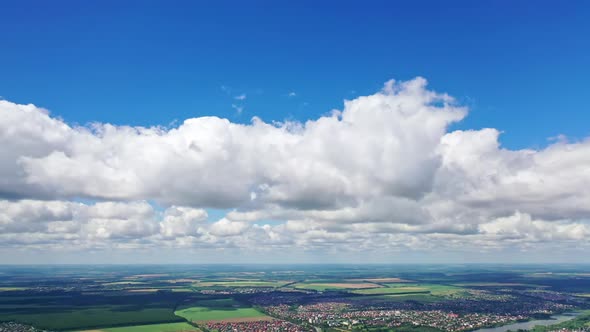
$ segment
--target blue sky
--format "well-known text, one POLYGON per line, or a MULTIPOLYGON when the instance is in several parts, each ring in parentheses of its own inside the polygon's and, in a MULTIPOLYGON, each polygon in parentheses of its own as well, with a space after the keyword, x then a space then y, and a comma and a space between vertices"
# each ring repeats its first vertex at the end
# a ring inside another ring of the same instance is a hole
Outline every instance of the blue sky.
POLYGON ((331 1, 320 3, 316 1, 4 1, 0 0, 0 257, 0 262, 39 262, 55 256, 66 261, 119 261, 164 262, 169 252, 183 253, 178 262, 241 262, 245 251, 256 262, 330 262, 364 261, 369 256, 372 262, 545 262, 552 261, 589 262, 579 251, 590 248, 590 137, 588 97, 590 93, 590 3, 586 1, 331 1))
POLYGON ((419 75, 427 78, 433 89, 449 93, 471 108, 471 113, 457 128, 495 127, 503 131, 502 143, 511 148, 544 146, 548 137, 564 134, 575 139, 587 135, 590 58, 589 25, 590 5, 584 1, 489 1, 423 1, 329 2, 319 5, 312 1, 296 2, 209 2, 179 1, 172 6, 162 1, 130 2, 111 1, 91 2, 69 1, 2 1, 0 26, 1 65, 0 95, 10 101, 40 105, 71 123, 103 122, 139 125, 166 125, 175 120, 207 115, 226 117, 235 122, 248 122, 255 114, 266 121, 290 119, 313 119, 335 108, 342 109, 342 100, 374 92, 388 79, 407 80, 419 75), (231 99, 243 94, 248 98, 242 102, 231 99), (239 115, 231 104, 245 109, 239 115))

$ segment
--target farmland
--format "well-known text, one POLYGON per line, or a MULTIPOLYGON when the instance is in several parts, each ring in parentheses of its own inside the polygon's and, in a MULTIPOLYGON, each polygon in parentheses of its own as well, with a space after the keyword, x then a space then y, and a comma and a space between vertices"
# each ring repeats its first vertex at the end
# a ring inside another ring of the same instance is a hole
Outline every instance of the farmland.
POLYGON ((258 310, 247 305, 244 305, 230 298, 221 298, 223 299, 202 300, 197 302, 192 305, 184 305, 175 311, 176 316, 182 317, 188 321, 200 322, 201 321, 234 320, 244 319, 248 320, 253 318, 256 319, 265 319, 267 316, 258 310))
POLYGON ((268 317, 254 308, 222 308, 200 307, 190 307, 176 311, 175 314, 188 320, 197 322, 202 321, 233 320, 238 319, 259 318, 268 317))
POLYGON ((384 284, 385 287, 379 288, 366 289, 356 290, 352 293, 369 295, 373 294, 428 294, 436 296, 447 295, 459 292, 461 288, 453 286, 444 285, 428 284, 401 284, 398 283, 394 284, 384 284))
POLYGON ((378 288, 383 286, 372 283, 297 283, 292 286, 299 289, 306 289, 320 291, 332 290, 355 289, 363 289, 378 288))
POLYGON ((80 332, 197 332, 201 331, 201 330, 187 323, 182 322, 182 323, 151 324, 147 325, 139 325, 122 327, 110 328, 105 328, 97 330, 86 330, 80 332))
POLYGON ((270 281, 250 280, 246 280, 242 281, 239 280, 235 281, 207 281, 199 282, 192 285, 197 288, 204 287, 209 287, 213 286, 222 287, 269 287, 273 288, 276 287, 280 287, 286 284, 290 283, 290 281, 270 281))
POLYGON ((37 312, 35 306, 27 309, 28 313, 20 313, 1 315, 2 320, 9 321, 17 321, 29 324, 41 328, 53 330, 86 328, 105 326, 109 326, 126 325, 140 323, 149 323, 183 321, 179 317, 175 316, 172 310, 161 308, 152 308, 135 310, 112 307, 107 307, 103 308, 97 307, 86 309, 75 309, 71 308, 65 309, 56 308, 55 312, 47 310, 41 313, 37 312))
POLYGON ((0 287, 0 292, 7 291, 19 291, 26 290, 26 288, 20 287, 0 287))
POLYGON ((507 324, 553 313, 590 308, 590 278, 584 272, 536 275, 533 268, 522 267, 515 271, 505 267, 466 269, 432 266, 427 269, 413 266, 371 266, 363 267, 329 266, 277 267, 237 266, 136 267, 110 266, 101 270, 78 267, 4 269, 0 283, 0 322, 13 322, 11 326, 22 324, 52 331, 153 332, 208 331, 223 330, 263 331, 267 329, 281 331, 328 331, 347 330, 350 323, 359 324, 359 330, 386 327, 408 329, 414 321, 422 325, 413 328, 460 331, 466 326, 480 327, 507 324))

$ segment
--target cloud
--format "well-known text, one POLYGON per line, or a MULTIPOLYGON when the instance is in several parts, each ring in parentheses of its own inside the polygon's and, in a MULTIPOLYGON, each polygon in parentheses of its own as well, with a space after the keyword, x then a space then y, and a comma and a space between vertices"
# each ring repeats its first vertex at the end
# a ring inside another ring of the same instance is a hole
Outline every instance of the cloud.
POLYGON ((245 107, 240 105, 234 104, 232 104, 231 107, 236 110, 237 114, 241 114, 243 112, 244 108, 245 107))
POLYGON ((136 238, 150 235, 158 232, 154 211, 150 205, 145 202, 101 202, 91 205, 66 201, 48 201, 20 200, 18 201, 0 201, 0 230, 3 234, 8 233, 40 233, 61 234, 69 236, 75 234, 76 238, 85 238, 89 239, 100 238, 104 239, 114 237, 122 238, 129 237, 136 238))
POLYGON ((247 97, 247 95, 245 94, 241 94, 233 97, 235 98, 233 99, 237 100, 242 101, 246 99, 247 97))
POLYGON ((172 206, 165 211, 163 220, 160 223, 161 232, 165 237, 188 236, 196 234, 199 225, 200 225, 207 219, 208 215, 206 210, 183 207, 172 206))
POLYGON ((500 130, 492 128, 450 131, 449 126, 465 118, 468 112, 451 97, 428 89, 426 79, 418 78, 404 82, 388 81, 380 92, 346 101, 342 110, 304 122, 266 123, 254 116, 250 124, 239 124, 215 117, 192 118, 173 128, 117 126, 100 123, 74 127, 36 106, 0 101, 0 209, 0 237, 11 243, 42 243, 54 245, 66 240, 81 246, 121 245, 214 248, 302 248, 306 250, 330 250, 352 246, 361 250, 424 250, 464 248, 491 249, 518 247, 517 241, 531 245, 577 241, 585 246, 590 216, 590 139, 571 143, 564 139, 556 140, 544 149, 508 150, 499 143, 500 130), (216 223, 207 222, 207 207, 232 210, 216 223), (92 206, 70 201, 79 197, 100 201, 92 206), (167 208, 160 213, 145 201, 154 201, 167 208), (269 225, 265 220, 278 221, 269 225))
POLYGON ((583 242, 587 242, 587 237, 590 236, 590 226, 582 223, 573 223, 565 221, 555 222, 549 222, 541 220, 533 220, 530 215, 517 212, 513 215, 507 217, 499 218, 490 222, 480 225, 480 228, 483 234, 489 234, 508 239, 514 239, 521 242, 547 242, 555 240, 570 240, 583 242))
POLYGON ((0 184, 0 190, 8 196, 25 195, 31 196, 86 197, 110 200, 154 199, 165 204, 191 205, 201 207, 238 207, 250 203, 251 192, 257 192, 257 201, 301 209, 328 208, 355 205, 364 199, 382 196, 396 196, 416 199, 430 191, 435 173, 442 162, 436 151, 447 126, 465 116, 465 109, 452 105, 449 97, 426 90, 426 82, 422 79, 402 83, 374 95, 346 102, 343 111, 304 123, 267 124, 254 117, 250 125, 234 124, 225 119, 206 117, 185 120, 183 124, 173 129, 135 127, 94 124, 89 127, 72 127, 31 105, 0 104, 2 130, 10 135, 2 136, 5 157, 2 162, 2 176, 10 182, 0 184))
POLYGON ((212 224, 209 228, 209 233, 213 235, 222 237, 239 235, 243 233, 249 227, 249 223, 233 221, 224 218, 212 224))

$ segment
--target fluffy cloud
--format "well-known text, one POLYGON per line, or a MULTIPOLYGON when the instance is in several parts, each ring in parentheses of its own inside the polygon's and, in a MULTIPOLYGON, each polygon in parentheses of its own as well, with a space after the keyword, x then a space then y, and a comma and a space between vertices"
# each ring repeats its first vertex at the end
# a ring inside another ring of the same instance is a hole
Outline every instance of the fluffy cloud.
POLYGON ((192 235, 196 233, 199 225, 203 223, 208 217, 206 210, 183 207, 172 206, 165 211, 163 220, 160 223, 162 234, 166 237, 170 237, 192 235))
POLYGON ((437 191, 453 197, 467 205, 484 209, 490 209, 504 214, 517 210, 525 211, 539 217, 550 219, 572 218, 587 219, 590 214, 590 206, 584 203, 590 200, 590 140, 574 143, 560 141, 542 150, 527 150, 513 151, 499 148, 498 139, 499 132, 493 128, 477 131, 457 131, 445 135, 441 142, 441 154, 443 158, 443 167, 441 167, 437 191))
POLYGON ((572 143, 561 140, 541 150, 509 150, 501 147, 497 128, 448 132, 449 125, 462 119, 468 112, 449 96, 428 90, 424 79, 418 78, 405 82, 387 82, 381 92, 344 102, 344 109, 308 122, 266 123, 255 117, 250 124, 238 124, 215 117, 189 118, 176 128, 116 126, 98 123, 76 128, 32 105, 19 105, 0 99, 0 198, 0 237, 10 243, 58 243, 68 241, 86 247, 114 244, 225 248, 287 248, 295 246, 309 250, 352 247, 362 250, 392 250, 446 248, 456 247, 495 248, 514 246, 517 241, 528 244, 576 241, 586 246, 590 215, 590 139, 572 143), (227 216, 213 223, 207 221, 206 207, 231 209, 227 216), (70 200, 80 198, 98 200, 97 204, 82 204, 70 200), (148 200, 167 207, 164 211, 155 210, 148 200))
POLYGON ((200 207, 241 207, 246 205, 270 203, 300 209, 330 209, 358 204, 361 200, 382 196, 395 196, 416 199, 430 191, 435 173, 441 161, 436 149, 449 124, 459 120, 466 114, 463 108, 453 106, 451 97, 426 90, 424 79, 390 84, 380 93, 346 102, 344 110, 303 124, 297 123, 267 124, 255 118, 250 125, 235 124, 223 119, 212 117, 188 119, 180 127, 171 129, 130 127, 95 124, 88 128, 73 128, 30 105, 15 105, 5 101, 0 104, 2 137, 1 144, 6 147, 2 170, 9 183, 2 183, 0 190, 7 196, 26 195, 30 196, 87 197, 109 200, 155 199, 165 204, 190 205, 200 207))
MULTIPOLYGON (((157 240, 163 240, 177 236, 187 236, 196 235, 200 226, 204 224, 207 218, 206 210, 184 207, 172 206, 161 212, 145 201, 129 202, 99 202, 92 204, 64 201, 18 200, 20 201, 0 201, 0 233, 5 236, 11 235, 15 239, 28 237, 32 234, 39 235, 50 235, 49 238, 56 239, 59 234, 66 240, 78 240, 86 245, 92 246, 103 240, 124 241, 141 239, 150 242, 157 240)), ((25 242, 43 241, 45 236, 35 236, 25 242)))
POLYGON ((222 237, 239 235, 243 233, 249 226, 246 222, 232 221, 224 218, 212 224, 209 228, 209 232, 213 235, 222 237))
POLYGON ((582 223, 572 223, 567 221, 551 222, 540 220, 533 220, 530 215, 516 212, 514 215, 497 219, 479 226, 483 234, 491 234, 506 239, 514 239, 518 241, 527 242, 527 241, 540 242, 568 240, 584 243, 590 234, 590 226, 582 223))

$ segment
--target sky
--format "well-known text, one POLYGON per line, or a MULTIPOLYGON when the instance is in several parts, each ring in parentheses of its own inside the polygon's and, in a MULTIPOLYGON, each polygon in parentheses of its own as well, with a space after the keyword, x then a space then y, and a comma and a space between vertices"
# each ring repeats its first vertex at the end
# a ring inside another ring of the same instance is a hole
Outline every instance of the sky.
POLYGON ((361 2, 267 1, 170 2, 158 1, 24 1, 0 1, 0 263, 422 263, 505 262, 509 263, 590 262, 584 253, 590 248, 590 111, 587 97, 590 93, 590 3, 583 1, 365 1, 361 2))

